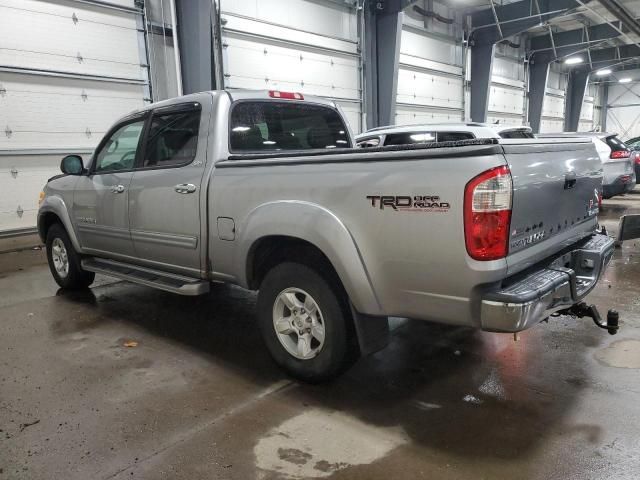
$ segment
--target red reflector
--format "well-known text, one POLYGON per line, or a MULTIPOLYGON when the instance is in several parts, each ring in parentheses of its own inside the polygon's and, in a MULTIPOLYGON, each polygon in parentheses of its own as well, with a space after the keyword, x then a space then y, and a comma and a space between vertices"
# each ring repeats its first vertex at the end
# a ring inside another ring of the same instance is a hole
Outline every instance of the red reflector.
POLYGON ((302 94, 294 92, 285 92, 270 90, 268 95, 272 98, 286 99, 299 100, 304 100, 304 98, 302 94))
POLYGON ((610 158, 613 159, 629 158, 631 154, 631 152, 627 150, 620 150, 616 151, 612 151, 610 158))
POLYGON ((640 165, 640 152, 634 152, 635 158, 635 163, 640 165))
POLYGON ((624 175, 620 177, 622 183, 630 183, 631 180, 631 176, 629 175, 624 175))
POLYGON ((482 173, 470 181, 465 187, 464 206, 464 224, 466 248, 470 257, 476 260, 486 261, 499 259, 507 256, 510 231, 512 192, 512 181, 509 167, 504 166, 491 169, 482 173))

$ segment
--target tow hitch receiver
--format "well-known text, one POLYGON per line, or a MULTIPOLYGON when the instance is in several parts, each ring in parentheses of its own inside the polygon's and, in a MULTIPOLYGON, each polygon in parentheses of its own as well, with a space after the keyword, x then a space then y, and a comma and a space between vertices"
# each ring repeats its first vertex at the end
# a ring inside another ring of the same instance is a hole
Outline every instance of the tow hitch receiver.
POLYGON ((574 316, 579 318, 588 317, 592 318, 595 324, 599 327, 607 330, 610 335, 615 335, 619 328, 619 313, 615 310, 609 310, 607 313, 607 317, 606 322, 603 321, 595 305, 588 305, 584 302, 580 302, 568 309, 558 313, 562 313, 574 316))

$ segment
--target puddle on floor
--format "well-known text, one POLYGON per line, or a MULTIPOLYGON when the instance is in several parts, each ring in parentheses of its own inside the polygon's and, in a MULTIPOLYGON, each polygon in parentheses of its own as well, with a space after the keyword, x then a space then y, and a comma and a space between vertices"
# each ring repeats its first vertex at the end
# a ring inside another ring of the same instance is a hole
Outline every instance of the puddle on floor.
POLYGON ((599 362, 607 366, 622 368, 636 369, 640 368, 640 340, 621 340, 612 343, 607 347, 596 352, 595 357, 599 362))
POLYGON ((272 430, 258 442, 254 449, 258 469, 270 472, 276 472, 286 478, 305 479, 310 478, 327 477, 337 471, 355 465, 369 464, 387 455, 394 449, 408 441, 407 436, 401 428, 382 428, 368 425, 359 420, 339 412, 330 412, 314 409, 288 420, 272 430))

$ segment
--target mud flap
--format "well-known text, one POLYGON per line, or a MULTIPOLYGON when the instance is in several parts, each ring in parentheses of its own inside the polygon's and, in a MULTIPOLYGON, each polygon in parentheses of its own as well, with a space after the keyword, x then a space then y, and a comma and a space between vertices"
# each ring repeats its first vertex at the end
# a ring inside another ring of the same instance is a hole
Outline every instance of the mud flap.
POLYGON ((363 356, 371 354, 383 349, 390 343, 390 333, 388 317, 374 316, 362 314, 358 312, 351 305, 351 309, 361 355, 363 356))
POLYGON ((632 214, 628 215, 623 215, 620 219, 618 236, 617 240, 620 242, 627 240, 635 239, 640 238, 640 214, 632 214))

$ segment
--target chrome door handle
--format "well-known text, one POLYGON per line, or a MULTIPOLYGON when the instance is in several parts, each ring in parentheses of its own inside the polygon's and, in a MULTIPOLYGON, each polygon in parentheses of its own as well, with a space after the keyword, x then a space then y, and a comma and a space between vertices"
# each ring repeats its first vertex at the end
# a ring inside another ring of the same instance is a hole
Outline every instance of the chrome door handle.
POLYGON ((111 187, 111 192, 117 194, 122 193, 125 191, 125 187, 122 185, 116 185, 111 187))
POLYGON ((187 194, 194 193, 196 190, 196 186, 192 184, 179 184, 174 187, 174 188, 177 193, 183 194, 187 194))

